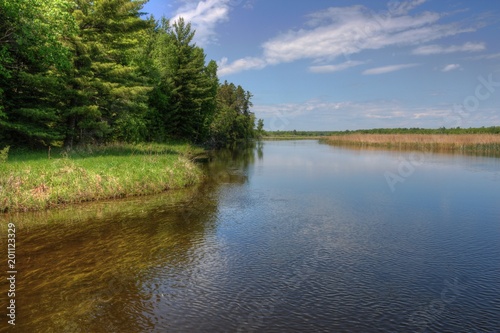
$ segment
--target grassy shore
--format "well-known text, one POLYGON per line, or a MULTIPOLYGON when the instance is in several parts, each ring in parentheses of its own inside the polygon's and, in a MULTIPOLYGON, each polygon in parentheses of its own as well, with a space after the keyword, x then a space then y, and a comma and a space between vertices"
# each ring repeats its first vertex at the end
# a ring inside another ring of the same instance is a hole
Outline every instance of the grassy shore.
POLYGON ((106 199, 153 194, 189 186, 201 181, 202 173, 190 158, 203 151, 199 148, 195 148, 187 144, 173 144, 145 144, 139 145, 117 144, 76 150, 69 153, 59 150, 52 149, 49 156, 49 151, 41 152, 11 152, 6 162, 0 162, 0 212, 41 210, 61 205, 106 199))
POLYGON ((333 135, 323 140, 330 144, 344 146, 369 147, 376 147, 392 149, 417 149, 464 152, 496 154, 500 153, 500 134, 359 134, 353 134, 333 135))

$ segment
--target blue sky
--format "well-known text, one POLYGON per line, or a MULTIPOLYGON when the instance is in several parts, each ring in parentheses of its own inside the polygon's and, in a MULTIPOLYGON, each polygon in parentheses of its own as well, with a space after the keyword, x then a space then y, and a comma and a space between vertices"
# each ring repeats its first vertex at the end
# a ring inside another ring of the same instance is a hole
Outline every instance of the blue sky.
POLYGON ((181 16, 191 22, 196 31, 196 43, 205 49, 207 60, 216 60, 219 65, 219 78, 241 85, 253 94, 253 110, 258 118, 264 119, 266 130, 350 130, 368 128, 417 127, 432 128, 500 126, 500 1, 492 0, 459 1, 455 0, 362 1, 332 0, 151 0, 143 9, 157 18, 164 16, 173 20, 181 16))

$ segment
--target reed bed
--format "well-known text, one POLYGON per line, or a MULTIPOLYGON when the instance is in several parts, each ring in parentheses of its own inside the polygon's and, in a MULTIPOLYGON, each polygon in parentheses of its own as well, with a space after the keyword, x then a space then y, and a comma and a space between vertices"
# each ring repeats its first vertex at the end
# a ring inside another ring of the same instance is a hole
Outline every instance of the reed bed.
POLYGON ((450 151, 465 152, 490 153, 495 154, 500 153, 500 134, 344 134, 330 136, 324 140, 328 143, 334 145, 364 147, 376 147, 392 149, 420 149, 450 151))

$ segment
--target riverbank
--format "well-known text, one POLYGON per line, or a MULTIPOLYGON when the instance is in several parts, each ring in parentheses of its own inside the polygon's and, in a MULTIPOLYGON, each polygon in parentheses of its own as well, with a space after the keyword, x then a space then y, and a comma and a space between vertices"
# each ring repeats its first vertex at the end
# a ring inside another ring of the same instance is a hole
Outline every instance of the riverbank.
POLYGON ((433 150, 459 152, 498 154, 500 153, 500 134, 359 134, 351 134, 333 135, 321 140, 329 144, 343 146, 370 147, 375 147, 391 149, 402 149, 433 150))
POLYGON ((182 143, 172 143, 170 144, 116 144, 96 147, 92 146, 70 152, 54 149, 44 152, 11 152, 6 162, 0 164, 0 212, 28 211, 41 210, 69 204, 108 199, 155 194, 169 190, 183 188, 201 182, 202 172, 191 159, 204 150, 182 143))

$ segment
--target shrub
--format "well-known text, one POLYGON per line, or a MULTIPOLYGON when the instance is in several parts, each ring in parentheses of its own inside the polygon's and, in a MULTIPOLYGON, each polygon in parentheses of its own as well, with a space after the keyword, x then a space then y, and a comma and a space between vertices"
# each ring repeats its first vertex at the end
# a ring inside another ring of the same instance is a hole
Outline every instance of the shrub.
POLYGON ((8 155, 10 147, 11 146, 6 146, 4 149, 0 150, 0 163, 6 163, 7 159, 8 159, 8 155))

